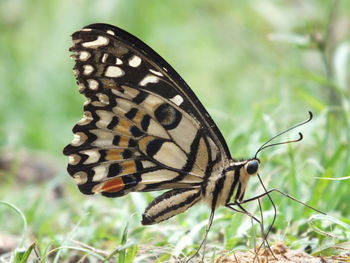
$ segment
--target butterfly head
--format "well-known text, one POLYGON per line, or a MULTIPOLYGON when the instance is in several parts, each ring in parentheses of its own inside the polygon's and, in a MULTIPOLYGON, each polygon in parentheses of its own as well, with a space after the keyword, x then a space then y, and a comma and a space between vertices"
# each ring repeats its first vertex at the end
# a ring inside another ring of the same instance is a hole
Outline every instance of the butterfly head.
POLYGON ((246 174, 252 176, 257 174, 259 170, 260 162, 261 161, 257 158, 253 158, 246 161, 245 166, 244 164, 243 168, 246 174))
POLYGON ((248 177, 257 175, 259 171, 260 165, 260 159, 255 157, 253 158, 248 159, 244 160, 238 160, 240 161, 235 160, 234 159, 227 171, 234 171, 239 172, 241 178, 248 178, 248 177))

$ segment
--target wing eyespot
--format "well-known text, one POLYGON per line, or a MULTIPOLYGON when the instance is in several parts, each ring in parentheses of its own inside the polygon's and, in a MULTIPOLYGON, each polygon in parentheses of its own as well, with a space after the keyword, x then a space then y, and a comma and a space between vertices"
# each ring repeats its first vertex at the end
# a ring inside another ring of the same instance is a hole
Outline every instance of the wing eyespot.
POLYGON ((176 128, 179 123, 181 120, 182 116, 180 112, 172 106, 170 104, 164 103, 159 106, 155 111, 155 116, 158 122, 163 125, 166 129, 170 130, 176 128))

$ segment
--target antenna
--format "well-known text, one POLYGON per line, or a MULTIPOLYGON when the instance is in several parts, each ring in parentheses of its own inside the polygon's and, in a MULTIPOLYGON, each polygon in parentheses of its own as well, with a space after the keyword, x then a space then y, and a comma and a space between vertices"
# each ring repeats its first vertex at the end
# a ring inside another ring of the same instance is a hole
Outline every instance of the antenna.
POLYGON ((282 142, 275 143, 271 144, 267 144, 269 143, 278 137, 290 131, 307 123, 311 121, 313 117, 313 115, 311 111, 308 111, 309 115, 309 118, 306 120, 287 129, 279 133, 271 138, 262 145, 260 147, 257 151, 254 158, 256 159, 259 152, 266 148, 278 145, 291 143, 300 141, 304 138, 303 137, 302 133, 299 132, 299 137, 298 139, 282 142))

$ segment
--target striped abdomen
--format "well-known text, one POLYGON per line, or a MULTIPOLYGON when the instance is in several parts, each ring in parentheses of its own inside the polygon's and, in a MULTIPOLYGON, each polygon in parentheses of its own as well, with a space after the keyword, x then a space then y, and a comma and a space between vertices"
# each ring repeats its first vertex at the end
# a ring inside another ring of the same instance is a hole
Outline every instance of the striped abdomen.
POLYGON ((209 177, 207 185, 205 189, 205 201, 213 210, 220 206, 225 205, 233 198, 234 200, 239 202, 242 201, 245 193, 246 187, 250 177, 252 174, 247 173, 247 164, 251 161, 236 162, 227 169, 223 170, 221 174, 215 176, 215 175, 209 177))
POLYGON ((148 225, 158 223, 185 211, 199 201, 202 197, 202 193, 200 188, 196 188, 194 189, 174 189, 166 192, 154 199, 149 205, 146 209, 142 216, 142 225, 148 225))

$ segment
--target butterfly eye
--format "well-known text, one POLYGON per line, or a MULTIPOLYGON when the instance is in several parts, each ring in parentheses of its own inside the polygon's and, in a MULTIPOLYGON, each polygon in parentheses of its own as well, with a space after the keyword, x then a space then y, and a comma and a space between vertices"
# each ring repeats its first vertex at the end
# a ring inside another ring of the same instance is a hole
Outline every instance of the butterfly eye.
POLYGON ((259 163, 258 160, 250 160, 246 165, 246 171, 249 175, 253 175, 257 173, 259 167, 259 163))

